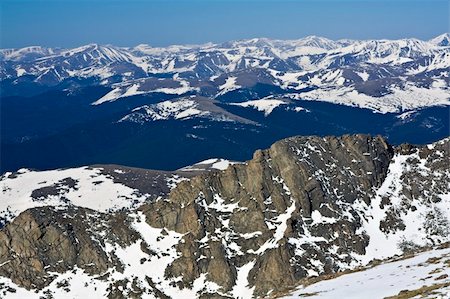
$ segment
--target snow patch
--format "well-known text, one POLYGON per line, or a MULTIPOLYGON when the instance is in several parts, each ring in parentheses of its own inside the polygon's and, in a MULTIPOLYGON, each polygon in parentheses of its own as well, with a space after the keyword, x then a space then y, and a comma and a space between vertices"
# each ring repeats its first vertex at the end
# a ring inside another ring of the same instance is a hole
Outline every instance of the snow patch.
POLYGON ((220 91, 219 95, 224 94, 231 91, 241 88, 242 87, 237 84, 236 85, 237 77, 227 77, 225 83, 219 86, 219 89, 220 91))
POLYGON ((16 176, 14 177, 7 173, 0 178, 0 186, 1 190, 0 199, 0 215, 11 219, 27 209, 49 205, 57 207, 61 207, 72 205, 91 209, 102 212, 106 212, 134 206, 145 201, 145 196, 141 194, 136 190, 115 182, 111 176, 103 174, 100 168, 81 167, 61 170, 39 171, 31 171, 24 169, 19 170, 16 176), (34 190, 44 190, 49 188, 53 190, 48 194, 44 191, 38 193, 39 198, 33 198, 32 194, 34 190), (68 182, 64 179, 74 180, 68 182))
POLYGON ((255 287, 249 287, 248 277, 249 273, 253 268, 255 264, 255 260, 246 264, 241 267, 237 268, 237 276, 236 283, 232 290, 232 294, 234 298, 245 299, 249 299, 253 298, 253 294, 255 287))
POLYGON ((285 105, 287 104, 285 101, 273 99, 259 99, 261 100, 256 100, 248 101, 240 103, 232 103, 229 105, 233 105, 243 107, 251 107, 259 111, 263 112, 266 117, 271 114, 274 109, 281 105, 285 105))

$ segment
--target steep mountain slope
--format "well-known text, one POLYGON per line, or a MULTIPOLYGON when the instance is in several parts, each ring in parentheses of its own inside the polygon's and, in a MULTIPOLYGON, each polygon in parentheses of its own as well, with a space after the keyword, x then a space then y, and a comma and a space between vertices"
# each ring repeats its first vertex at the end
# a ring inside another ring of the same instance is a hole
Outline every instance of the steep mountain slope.
POLYGON ((284 297, 285 299, 292 298, 340 298, 357 299, 361 298, 372 299, 387 298, 391 299, 412 298, 446 299, 450 293, 450 268, 448 264, 450 253, 449 244, 447 243, 436 248, 416 254, 408 254, 399 258, 394 258, 387 261, 379 261, 368 267, 364 267, 353 272, 341 276, 335 275, 312 278, 313 283, 301 287, 296 291, 284 297), (393 284, 391 279, 396 279, 393 284))
MULTIPOLYGON (((106 213, 73 204, 30 208, 13 219, 0 231, 0 280, 3 296, 7 298, 72 295, 80 297, 88 293, 90 297, 183 298, 191 297, 242 298, 276 296, 295 287, 303 278, 334 273, 368 263, 373 259, 386 258, 424 246, 448 242, 450 225, 449 139, 421 147, 405 145, 394 148, 382 138, 363 135, 347 135, 340 137, 293 137, 276 142, 269 149, 256 151, 252 160, 242 164, 229 165, 225 170, 210 172, 181 181, 166 195, 146 198, 144 205, 106 213)), ((2 202, 15 192, 28 173, 2 176, 2 202)), ((148 180, 137 178, 133 188, 143 188, 148 180)), ((91 200, 103 201, 94 195, 91 200)), ((65 178, 66 174, 62 173, 58 181, 65 178)))

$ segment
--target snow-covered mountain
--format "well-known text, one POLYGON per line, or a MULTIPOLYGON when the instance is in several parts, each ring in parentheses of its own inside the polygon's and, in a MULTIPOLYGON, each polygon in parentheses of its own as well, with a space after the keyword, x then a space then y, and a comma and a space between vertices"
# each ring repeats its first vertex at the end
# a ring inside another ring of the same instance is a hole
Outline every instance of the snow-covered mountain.
POLYGON ((182 98, 174 100, 169 100, 150 105, 146 105, 135 108, 128 114, 119 120, 119 122, 132 122, 142 124, 148 122, 167 120, 186 120, 194 118, 206 119, 211 121, 226 122, 240 122, 249 124, 254 122, 233 114, 220 107, 215 105, 214 101, 209 100, 205 98, 192 96, 186 98, 182 98))
POLYGON ((449 138, 420 147, 404 144, 394 148, 380 136, 346 135, 339 137, 293 137, 276 142, 269 149, 256 151, 252 159, 241 164, 220 159, 210 159, 174 172, 163 172, 109 165, 105 165, 39 172, 23 169, 0 177, 0 205, 3 217, 0 232, 0 297, 5 298, 39 298, 43 297, 100 298, 265 298, 309 296, 321 298, 334 298, 349 294, 348 298, 380 298, 401 293, 415 294, 419 291, 433 291, 431 298, 448 295, 450 208, 449 138))
POLYGON ((324 100, 373 109, 380 112, 398 111, 449 103, 449 77, 450 59, 449 34, 444 34, 428 41, 413 39, 389 40, 342 40, 334 41, 324 38, 312 36, 297 40, 274 40, 263 38, 193 46, 172 46, 165 48, 155 48, 147 45, 125 48, 92 44, 73 49, 51 49, 40 47, 31 47, 20 49, 5 49, 0 52, 1 61, 0 76, 2 81, 21 82, 25 80, 45 85, 55 85, 70 79, 90 79, 89 83, 110 87, 111 91, 95 101, 96 105, 135 95, 152 93, 183 94, 187 93, 222 98, 231 92, 252 88, 259 84, 272 86, 277 89, 271 93, 291 92, 308 99, 324 100), (427 97, 426 101, 407 101, 412 96, 418 98, 427 97))
POLYGON ((431 43, 438 46, 450 46, 450 35, 449 33, 445 33, 443 34, 438 36, 428 41, 431 43))

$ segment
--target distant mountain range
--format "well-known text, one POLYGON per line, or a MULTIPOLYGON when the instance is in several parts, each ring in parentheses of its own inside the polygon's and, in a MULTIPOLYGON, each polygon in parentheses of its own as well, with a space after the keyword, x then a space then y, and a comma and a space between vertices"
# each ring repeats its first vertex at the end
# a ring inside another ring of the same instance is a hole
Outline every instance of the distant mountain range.
POLYGON ((447 33, 427 41, 412 39, 390 40, 334 40, 313 36, 297 40, 284 41, 261 38, 191 46, 172 46, 161 48, 142 45, 127 48, 92 44, 72 49, 33 47, 0 50, 1 101, 3 162, 0 169, 14 170, 23 166, 41 168, 82 165, 96 162, 115 163, 155 168, 174 169, 214 156, 238 160, 247 159, 256 148, 268 146, 277 139, 298 134, 336 135, 359 132, 385 135, 394 143, 408 142, 428 143, 449 135, 448 107, 450 100, 450 37, 447 33), (162 164, 155 146, 146 143, 160 141, 168 148, 179 147, 172 154, 186 153, 186 143, 197 153, 183 161, 162 164), (230 145, 242 147, 240 153, 229 151, 230 145), (34 152, 35 158, 22 158, 28 152, 34 152), (171 138, 155 133, 171 131, 171 138), (131 147, 136 158, 131 161, 128 154, 131 147))
POLYGON ((259 83, 277 87, 286 92, 295 93, 311 89, 300 97, 306 99, 325 100, 373 109, 382 112, 393 112, 439 104, 448 103, 448 70, 450 66, 449 34, 444 34, 428 41, 421 41, 416 39, 355 41, 351 40, 332 40, 313 36, 291 41, 270 40, 264 38, 194 46, 172 46, 165 48, 154 48, 144 44, 133 48, 125 48, 92 44, 73 49, 61 49, 37 47, 1 50, 2 65, 0 75, 2 80, 31 81, 45 85, 55 85, 71 78, 93 78, 96 84, 113 87, 111 91, 93 103, 98 104, 134 95, 156 92, 181 95, 189 93, 217 97, 223 96, 233 91, 254 86, 259 83), (421 96, 421 102, 411 98, 411 94, 421 96))

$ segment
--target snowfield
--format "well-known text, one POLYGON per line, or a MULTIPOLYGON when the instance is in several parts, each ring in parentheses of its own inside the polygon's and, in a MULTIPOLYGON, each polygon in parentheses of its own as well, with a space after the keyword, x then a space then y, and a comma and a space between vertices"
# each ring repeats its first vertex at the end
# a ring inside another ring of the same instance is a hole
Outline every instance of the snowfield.
POLYGON ((251 107, 255 109, 264 113, 264 116, 267 116, 271 114, 274 109, 281 105, 286 105, 286 102, 282 101, 283 100, 269 99, 259 99, 261 100, 256 100, 248 101, 240 103, 231 103, 231 105, 239 106, 244 107, 251 107))
POLYGON ((448 87, 442 88, 421 88, 413 86, 409 86, 404 89, 392 88, 389 93, 380 97, 373 97, 359 92, 352 87, 344 88, 323 88, 295 95, 294 98, 301 100, 313 100, 322 101, 356 107, 370 109, 379 113, 394 113, 422 108, 432 106, 450 106, 450 90, 448 87))
POLYGON ((428 286, 443 284, 434 293, 419 297, 413 298, 439 298, 443 299, 448 298, 450 291, 450 268, 447 263, 450 258, 450 248, 436 249, 418 254, 414 257, 396 261, 384 263, 375 267, 325 280, 306 286, 299 288, 291 294, 282 298, 289 299, 306 297, 311 298, 336 299, 337 298, 358 299, 362 298, 367 299, 378 299, 396 295, 405 290, 413 291, 428 286))
POLYGON ((34 207, 47 206, 63 207, 71 205, 88 208, 101 212, 113 211, 118 209, 135 207, 145 202, 146 196, 137 190, 115 182, 112 177, 101 173, 101 168, 80 167, 60 170, 38 171, 33 171, 26 169, 20 169, 16 174, 6 173, 0 177, 0 218, 5 218, 9 220, 26 210, 34 207))
POLYGON ((238 89, 242 86, 240 86, 237 84, 236 83, 237 78, 235 77, 227 77, 225 83, 219 86, 220 93, 218 94, 224 94, 231 91, 238 89))

